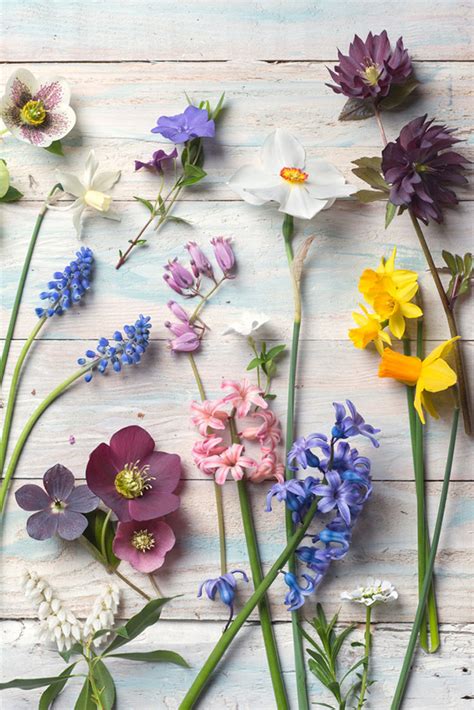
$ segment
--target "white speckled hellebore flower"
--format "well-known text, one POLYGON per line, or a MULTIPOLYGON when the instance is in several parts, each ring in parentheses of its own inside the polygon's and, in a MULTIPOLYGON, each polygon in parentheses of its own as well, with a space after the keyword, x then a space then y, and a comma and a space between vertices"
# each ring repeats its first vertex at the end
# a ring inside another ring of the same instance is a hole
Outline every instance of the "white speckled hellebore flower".
POLYGON ((278 129, 266 138, 261 150, 261 167, 250 165, 241 167, 228 182, 229 186, 247 202, 254 205, 261 205, 270 201, 279 203, 279 211, 303 219, 311 219, 321 210, 329 208, 336 198, 347 197, 357 190, 355 186, 345 183, 345 178, 334 166, 322 159, 306 160, 305 150, 298 140, 285 130, 278 129))
POLYGON ((70 90, 66 80, 56 77, 42 81, 37 80, 31 72, 25 69, 19 69, 12 74, 7 83, 4 96, 0 100, 0 116, 6 127, 15 138, 39 147, 48 148, 54 141, 58 141, 70 132, 76 121, 75 113, 69 105, 70 97, 70 90))
POLYGON ((68 172, 57 171, 58 180, 66 193, 73 195, 77 199, 67 208, 49 206, 53 209, 73 210, 73 222, 78 236, 80 236, 83 213, 88 207, 99 213, 102 217, 120 221, 120 216, 110 208, 112 201, 112 197, 104 192, 110 190, 120 177, 120 171, 110 171, 98 173, 98 162, 95 157, 95 152, 91 150, 87 159, 84 172, 82 178, 68 172))

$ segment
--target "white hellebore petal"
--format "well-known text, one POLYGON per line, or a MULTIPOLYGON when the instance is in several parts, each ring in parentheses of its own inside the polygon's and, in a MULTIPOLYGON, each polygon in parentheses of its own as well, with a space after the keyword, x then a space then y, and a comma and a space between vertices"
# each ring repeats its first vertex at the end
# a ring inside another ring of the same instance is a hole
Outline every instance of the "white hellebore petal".
MULTIPOLYGON (((99 166, 92 149, 87 159, 84 172, 82 177, 62 171, 56 173, 65 193, 72 194, 76 199, 69 208, 65 208, 73 211, 73 222, 78 236, 80 236, 83 213, 86 208, 90 208, 106 218, 120 221, 120 216, 111 208, 112 198, 107 192, 113 187, 120 177, 120 171, 97 172, 99 166)), ((50 209, 65 209, 60 207, 50 205, 50 209)))
POLYGON ((236 320, 229 323, 223 332, 223 336, 231 333, 235 333, 247 337, 251 336, 265 324, 268 322, 269 318, 267 314, 260 312, 247 311, 243 310, 239 314, 236 320))
POLYGON ((261 168, 251 165, 244 166, 238 170, 230 180, 228 184, 241 198, 253 205, 261 205, 270 201, 278 202, 280 212, 304 219, 310 219, 322 210, 330 207, 337 198, 347 197, 357 191, 357 186, 346 184, 344 176, 332 165, 323 159, 306 161, 305 150, 298 140, 285 130, 279 129, 266 138, 261 150, 261 168))
POLYGON ((398 600, 398 593, 393 585, 388 580, 368 579, 365 587, 361 586, 350 592, 345 591, 341 595, 341 599, 370 606, 380 603, 385 603, 398 600))

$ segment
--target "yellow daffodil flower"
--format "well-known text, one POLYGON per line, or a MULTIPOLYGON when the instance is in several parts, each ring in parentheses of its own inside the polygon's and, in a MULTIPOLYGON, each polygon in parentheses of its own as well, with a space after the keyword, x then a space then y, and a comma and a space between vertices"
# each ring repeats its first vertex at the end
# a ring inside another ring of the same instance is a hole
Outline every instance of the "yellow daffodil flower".
POLYGON ((359 282, 359 290, 364 296, 368 303, 372 304, 373 299, 380 291, 385 291, 390 287, 401 288, 417 282, 418 275, 415 271, 395 269, 396 248, 394 248, 390 257, 387 261, 382 257, 381 261, 376 270, 370 269, 364 270, 359 282))
POLYGON ((372 304, 376 313, 380 316, 382 320, 388 320, 390 330, 396 338, 401 339, 404 335, 406 326, 405 322, 405 318, 417 318, 423 315, 421 308, 410 302, 418 290, 418 283, 409 283, 397 289, 394 285, 389 285, 385 291, 382 291, 375 296, 372 304))
POLYGON ((359 327, 350 329, 348 334, 355 347, 361 349, 365 349, 370 342, 374 342, 376 348, 380 355, 383 355, 384 343, 391 345, 391 340, 389 335, 382 328, 380 316, 368 312, 364 305, 359 304, 364 313, 353 312, 352 316, 354 320, 359 327))
POLYGON ((424 407, 434 418, 439 417, 428 393, 433 393, 443 391, 457 383, 457 376, 455 372, 448 364, 444 358, 451 350, 454 342, 460 338, 457 336, 443 343, 437 347, 423 360, 417 357, 404 355, 387 348, 383 352, 379 370, 379 377, 389 377, 415 387, 414 406, 423 424, 425 424, 424 407))

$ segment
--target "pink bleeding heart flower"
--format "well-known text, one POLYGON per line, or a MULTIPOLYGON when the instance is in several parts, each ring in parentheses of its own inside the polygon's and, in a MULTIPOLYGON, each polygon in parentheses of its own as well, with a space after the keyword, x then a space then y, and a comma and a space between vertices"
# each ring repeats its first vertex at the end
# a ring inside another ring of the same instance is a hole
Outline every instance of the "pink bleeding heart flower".
POLYGON ((215 400, 213 401, 205 400, 201 402, 192 401, 191 406, 191 419, 193 423, 198 429, 199 433, 203 436, 207 436, 208 429, 221 430, 225 430, 225 423, 230 415, 222 408, 224 404, 224 400, 215 400))
POLYGON ((204 464, 205 468, 214 472, 216 482, 220 485, 224 484, 229 474, 237 481, 243 478, 246 469, 253 469, 257 467, 256 461, 247 456, 243 456, 244 446, 240 444, 233 444, 227 448, 220 454, 209 457, 204 464))
POLYGON ((150 573, 160 568, 164 563, 166 554, 172 549, 175 544, 176 538, 170 526, 161 520, 122 522, 118 524, 113 543, 113 553, 121 560, 127 561, 136 569, 143 573, 150 573))
POLYGON ((224 380, 221 385, 222 389, 227 390, 229 389, 233 391, 222 399, 225 402, 230 402, 235 409, 238 417, 245 417, 249 412, 252 404, 265 409, 269 406, 262 396, 263 392, 259 387, 250 384, 250 382, 245 378, 240 382, 229 380, 224 380))

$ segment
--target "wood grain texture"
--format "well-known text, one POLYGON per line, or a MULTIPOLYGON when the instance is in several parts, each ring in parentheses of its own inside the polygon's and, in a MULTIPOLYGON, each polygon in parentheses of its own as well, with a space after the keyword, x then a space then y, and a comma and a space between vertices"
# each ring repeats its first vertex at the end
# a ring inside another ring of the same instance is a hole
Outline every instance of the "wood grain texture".
POLYGON ((420 0, 403 5, 403 12, 394 12, 392 6, 365 0, 293 0, 290 8, 285 0, 231 0, 222 4, 208 0, 189 0, 184 4, 163 0, 157 5, 147 0, 128 2, 108 0, 106 18, 103 7, 92 0, 64 2, 53 0, 48 4, 27 0, 19 3, 14 0, 4 0, 2 7, 5 25, 5 39, 1 57, 10 61, 30 61, 34 59, 66 61, 98 59, 104 61, 118 61, 138 59, 155 60, 222 60, 246 57, 271 60, 292 59, 316 59, 329 60, 335 58, 337 45, 344 50, 356 31, 365 36, 369 27, 378 32, 385 27, 393 39, 402 34, 415 58, 441 60, 465 59, 470 47, 469 19, 470 3, 466 0, 454 3, 450 0, 420 0))

